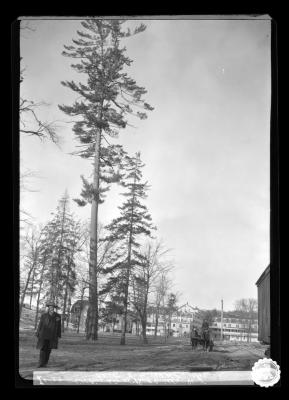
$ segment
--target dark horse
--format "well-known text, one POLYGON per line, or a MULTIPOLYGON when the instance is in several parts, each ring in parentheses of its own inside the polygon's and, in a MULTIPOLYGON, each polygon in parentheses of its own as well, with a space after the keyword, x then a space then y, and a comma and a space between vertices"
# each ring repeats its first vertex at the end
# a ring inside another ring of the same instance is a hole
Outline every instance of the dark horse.
POLYGON ((212 342, 210 332, 207 328, 206 330, 203 330, 202 334, 202 338, 203 350, 206 351, 212 351, 213 347, 213 340, 212 342))
POLYGON ((200 343, 201 338, 198 332, 196 331, 198 330, 193 330, 191 333, 191 341, 192 349, 196 349, 198 345, 199 341, 200 343))
POLYGON ((192 349, 196 349, 200 340, 200 337, 191 337, 191 341, 192 349))

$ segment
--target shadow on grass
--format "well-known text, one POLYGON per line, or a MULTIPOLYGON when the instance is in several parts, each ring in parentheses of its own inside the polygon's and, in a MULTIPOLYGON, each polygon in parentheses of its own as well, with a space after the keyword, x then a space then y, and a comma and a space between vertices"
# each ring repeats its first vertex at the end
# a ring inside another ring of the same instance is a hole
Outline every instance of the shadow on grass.
POLYGON ((216 367, 211 367, 207 366, 201 367, 203 366, 194 366, 196 367, 191 367, 190 366, 189 371, 198 372, 208 371, 212 371, 216 370, 216 367))

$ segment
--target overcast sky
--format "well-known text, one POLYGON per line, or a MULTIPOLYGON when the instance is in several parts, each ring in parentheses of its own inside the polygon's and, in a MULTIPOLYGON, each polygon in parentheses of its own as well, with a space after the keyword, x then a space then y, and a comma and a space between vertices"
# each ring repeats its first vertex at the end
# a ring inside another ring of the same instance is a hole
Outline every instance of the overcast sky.
MULTIPOLYGON (((182 293, 180 302, 203 308, 219 308, 223 297, 225 310, 232 309, 236 300, 245 297, 258 297, 255 283, 269 262, 269 146, 270 124, 270 20, 147 20, 145 32, 125 40, 128 56, 134 61, 128 72, 142 86, 148 90, 146 100, 155 108, 146 121, 130 120, 135 127, 122 131, 118 140, 130 154, 140 151, 145 165, 143 176, 151 186, 147 203, 154 222, 158 228, 158 236, 171 251, 176 267, 174 275, 175 289, 182 293)), ((37 177, 29 181, 30 188, 37 191, 21 194, 21 207, 33 215, 35 223, 47 221, 66 188, 71 198, 79 197, 82 173, 88 179, 93 169, 90 162, 68 154, 76 148, 69 118, 57 108, 58 104, 71 104, 76 95, 59 83, 64 80, 81 78, 69 67, 73 60, 62 56, 63 44, 70 45, 72 38, 77 38, 76 29, 82 29, 79 20, 38 20, 30 23, 34 31, 23 31, 21 42, 21 54, 25 68, 24 81, 21 87, 21 96, 37 102, 43 101, 50 104, 38 110, 42 119, 58 121, 58 131, 61 138, 61 148, 33 137, 21 137, 20 153, 22 169, 36 171, 37 177)), ((119 196, 116 188, 109 193, 106 203, 100 206, 99 219, 105 224, 118 215, 119 196)), ((71 208, 80 219, 90 218, 90 207, 80 208, 71 201, 71 208)))

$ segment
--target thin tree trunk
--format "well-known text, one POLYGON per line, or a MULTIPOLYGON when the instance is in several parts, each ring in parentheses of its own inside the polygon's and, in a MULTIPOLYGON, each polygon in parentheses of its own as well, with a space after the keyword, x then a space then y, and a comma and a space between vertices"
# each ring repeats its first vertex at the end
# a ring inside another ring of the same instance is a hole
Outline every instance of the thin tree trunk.
POLYGON ((35 278, 36 268, 36 264, 34 270, 33 268, 32 280, 31 284, 30 299, 29 307, 31 311, 32 304, 33 294, 34 284, 35 278))
POLYGON ((125 297, 124 302, 124 314, 122 328, 120 344, 123 345, 125 345, 125 337, 127 328, 127 324, 128 304, 128 292, 130 275, 130 271, 131 253, 131 239, 129 242, 129 247, 128 254, 129 252, 127 263, 128 263, 126 277, 125 297))
POLYGON ((100 157, 101 131, 97 131, 96 136, 94 160, 93 188, 95 192, 95 195, 92 201, 91 212, 90 242, 89 276, 89 302, 88 315, 87 313, 88 320, 86 336, 87 339, 98 340, 98 298, 97 275, 97 252, 98 234, 97 230, 98 224, 98 211, 99 189, 99 181, 100 157))
POLYGON ((252 320, 250 316, 249 325, 249 341, 248 339, 249 343, 251 342, 251 338, 252 326, 252 320))
POLYGON ((63 242, 64 226, 66 214, 67 198, 65 192, 64 199, 63 208, 62 221, 61 230, 60 241, 58 249, 57 263, 56 274, 56 279, 55 298, 54 300, 56 304, 57 303, 59 295, 60 287, 60 258, 63 242))
POLYGON ((50 267, 50 281, 51 279, 50 285, 50 289, 49 300, 53 302, 55 302, 56 298, 56 279, 54 271, 55 253, 54 248, 52 251, 52 255, 50 267))
MULTIPOLYGON (((65 291, 63 309, 63 316, 66 316, 67 306, 67 302, 69 291, 69 281, 71 269, 71 265, 74 257, 75 249, 75 243, 72 248, 71 256, 68 256, 68 260, 67 266, 68 268, 66 277, 65 282, 65 291)), ((62 332, 64 332, 64 318, 62 318, 62 332)), ((68 319, 69 315, 68 313, 66 323, 66 327, 68 327, 68 319)))
POLYGON ((37 327, 38 321, 39 310, 40 296, 40 295, 42 287, 42 281, 41 279, 40 284, 37 297, 36 312, 35 316, 35 320, 34 329, 38 328, 37 327))
MULTIPOLYGON (((135 191, 133 192, 132 205, 131 213, 130 228, 129 234, 128 249, 127 265, 126 284, 125 290, 124 311, 124 322, 122 330, 120 343, 121 345, 125 345, 125 338, 127 323, 128 300, 129 279, 130 279, 131 260, 132 238, 132 233, 133 223, 132 218, 133 218, 135 195, 135 191)), ((134 186, 136 182, 136 175, 134 175, 134 186)))
POLYGON ((69 291, 68 304, 68 313, 66 323, 66 328, 68 328, 70 320, 70 316, 71 304, 71 295, 69 291))
POLYGON ((39 311, 40 297, 41 292, 43 283, 43 277, 45 266, 46 261, 44 258, 44 260, 41 272, 40 280, 40 284, 37 297, 36 312, 35 319, 35 323, 34 328, 36 329, 37 327, 39 311))
POLYGON ((125 336, 127 328, 127 324, 128 304, 128 294, 130 275, 131 254, 132 234, 132 219, 131 222, 131 226, 129 238, 128 248, 127 267, 126 276, 126 280, 124 304, 124 320, 122 326, 121 338, 120 343, 121 345, 125 345, 125 336))
POLYGON ((146 344, 148 344, 147 333, 146 335, 147 319, 147 309, 148 293, 150 282, 149 278, 147 278, 147 285, 145 294, 143 311, 142 318, 143 339, 143 343, 146 344))
POLYGON ((169 314, 168 327, 168 339, 170 337, 171 329, 171 314, 169 314))
POLYGON ((157 307, 155 317, 155 324, 154 335, 156 338, 157 334, 158 325, 159 315, 159 307, 157 307))
POLYGON ((142 324, 143 334, 143 342, 144 344, 148 344, 148 341, 146 331, 146 322, 144 322, 143 326, 142 324))
POLYGON ((63 316, 61 320, 61 329, 63 333, 64 331, 64 323, 65 323, 64 319, 66 316, 66 307, 68 292, 68 285, 70 269, 70 265, 68 268, 68 270, 65 285, 64 303, 63 306, 63 316))
POLYGON ((83 306, 83 302, 84 292, 85 288, 83 288, 81 292, 80 307, 80 311, 78 320, 77 329, 77 333, 79 333, 80 323, 81 319, 81 315, 83 306))
POLYGON ((19 314, 20 318, 21 316, 22 311, 25 298, 27 289, 29 282, 32 271, 32 268, 28 273, 28 275, 25 286, 23 290, 23 292, 21 298, 19 314))
POLYGON ((142 330, 143 342, 144 344, 148 344, 148 341, 146 331, 147 322, 146 318, 146 314, 144 313, 142 317, 142 330))
POLYGON ((36 265, 37 256, 38 256, 37 252, 35 252, 33 259, 33 263, 28 273, 27 279, 26 282, 21 298, 19 313, 19 317, 20 319, 21 315, 25 298, 26 294, 26 293, 30 279, 31 274, 34 269, 36 265))
MULTIPOLYGON (((98 303, 97 270, 98 253, 97 249, 98 241, 98 220, 99 188, 100 166, 100 150, 102 129, 97 127, 96 133, 94 161, 93 186, 95 193, 95 197, 92 198, 91 212, 90 243, 89 276, 89 306, 87 316, 87 324, 86 339, 98 340, 98 303)), ((103 70, 104 48, 104 41, 101 28, 99 32, 101 39, 101 65, 103 70)), ((102 120, 104 99, 104 95, 102 91, 102 97, 99 106, 99 110, 98 114, 99 120, 102 120)))
POLYGON ((167 314, 165 310, 164 313, 164 321, 165 333, 164 331, 165 335, 165 342, 167 342, 168 334, 168 325, 167 314))

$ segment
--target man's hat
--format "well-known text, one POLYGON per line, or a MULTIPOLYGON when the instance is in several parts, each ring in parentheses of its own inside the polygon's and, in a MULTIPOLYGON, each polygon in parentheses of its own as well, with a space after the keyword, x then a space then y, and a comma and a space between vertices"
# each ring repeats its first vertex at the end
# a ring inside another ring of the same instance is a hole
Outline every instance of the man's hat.
POLYGON ((48 302, 46 303, 46 307, 47 307, 51 306, 55 308, 59 308, 59 306, 52 302, 48 302))

